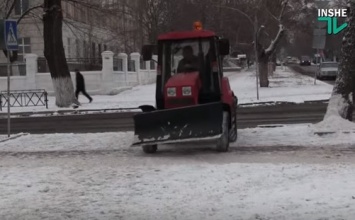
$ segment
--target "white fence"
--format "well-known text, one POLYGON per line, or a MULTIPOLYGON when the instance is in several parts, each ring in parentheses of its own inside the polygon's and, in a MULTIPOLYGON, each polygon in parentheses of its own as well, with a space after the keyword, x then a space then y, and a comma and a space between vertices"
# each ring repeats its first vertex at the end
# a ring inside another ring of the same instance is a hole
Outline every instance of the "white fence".
MULTIPOLYGON (((119 54, 118 57, 122 62, 122 71, 114 71, 114 65, 113 61, 114 53, 110 51, 106 51, 102 53, 102 71, 88 71, 82 72, 84 77, 87 91, 91 94, 115 94, 123 88, 139 85, 154 83, 156 79, 156 64, 148 61, 143 65, 147 68, 141 69, 140 54, 138 53, 133 53, 129 55, 135 66, 134 71, 128 71, 128 55, 123 53, 119 54)), ((50 94, 54 94, 54 90, 50 73, 38 73, 37 63, 38 56, 34 54, 26 54, 26 76, 11 76, 10 89, 13 90, 41 89, 45 89, 50 94)), ((0 77, 0 90, 7 90, 7 77, 0 77)), ((75 72, 71 73, 72 80, 75 86, 75 72)), ((158 59, 153 56, 154 61, 158 59)))

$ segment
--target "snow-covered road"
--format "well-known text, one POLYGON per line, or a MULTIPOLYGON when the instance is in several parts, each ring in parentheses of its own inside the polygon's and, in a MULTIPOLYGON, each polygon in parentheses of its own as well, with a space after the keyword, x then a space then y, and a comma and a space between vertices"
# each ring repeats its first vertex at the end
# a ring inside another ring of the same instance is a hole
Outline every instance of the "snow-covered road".
POLYGON ((192 220, 279 219, 296 220, 313 219, 355 219, 355 151, 353 134, 337 134, 320 137, 315 136, 308 125, 283 128, 258 128, 241 130, 237 144, 232 144, 230 153, 217 153, 212 149, 213 145, 204 144, 165 146, 156 155, 145 155, 140 148, 129 148, 132 138, 132 133, 79 134, 29 135, 0 143, 0 219, 36 220, 41 219, 98 219, 150 220, 161 219, 167 220, 174 219, 192 220))
MULTIPOLYGON (((28 220, 49 219, 125 219, 129 220, 182 219, 186 220, 207 219, 215 220, 242 219, 353 219, 355 212, 354 163, 343 163, 343 156, 339 154, 336 158, 318 151, 305 152, 299 149, 283 152, 233 152, 225 155, 212 152, 177 150, 151 156, 143 155, 138 149, 129 156, 113 151, 102 152, 60 153, 46 154, 35 153, 27 155, 1 157, 0 166, 1 179, 0 196, 0 219, 24 219, 28 220), (298 162, 288 164, 284 159, 298 156, 298 162)), ((343 155, 347 162, 355 161, 354 155, 343 155)))

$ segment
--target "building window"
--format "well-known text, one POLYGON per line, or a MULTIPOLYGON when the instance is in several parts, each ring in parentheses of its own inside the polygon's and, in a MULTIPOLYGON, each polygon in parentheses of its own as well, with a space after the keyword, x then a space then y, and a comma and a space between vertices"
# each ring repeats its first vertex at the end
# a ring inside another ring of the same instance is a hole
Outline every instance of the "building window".
POLYGON ((16 1, 15 10, 15 15, 21 15, 29 9, 29 0, 18 0, 16 1))
POLYGON ((18 61, 24 61, 24 58, 25 54, 31 53, 31 38, 27 37, 23 38, 19 38, 18 41, 19 46, 18 55, 18 61))

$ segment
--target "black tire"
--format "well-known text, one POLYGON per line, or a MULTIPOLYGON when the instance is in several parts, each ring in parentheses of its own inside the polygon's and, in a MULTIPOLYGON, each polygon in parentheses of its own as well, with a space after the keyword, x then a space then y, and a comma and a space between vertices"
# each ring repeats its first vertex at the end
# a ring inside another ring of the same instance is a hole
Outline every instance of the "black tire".
POLYGON ((229 141, 233 143, 237 141, 238 134, 237 131, 237 119, 236 117, 238 116, 235 116, 235 121, 232 121, 232 122, 234 125, 234 127, 232 126, 229 133, 230 133, 229 141))
POLYGON ((146 145, 142 147, 142 148, 144 152, 144 153, 151 154, 156 153, 157 149, 157 145, 146 145))
POLYGON ((222 132, 222 136, 217 140, 217 146, 216 148, 218 152, 228 152, 229 148, 230 139, 229 128, 229 122, 230 118, 229 113, 225 111, 226 112, 223 112, 222 132))
POLYGON ((236 97, 235 96, 235 101, 234 106, 235 104, 234 108, 236 112, 234 114, 234 121, 232 118, 231 123, 232 123, 230 129, 230 142, 234 143, 235 142, 237 141, 237 111, 238 101, 236 97))

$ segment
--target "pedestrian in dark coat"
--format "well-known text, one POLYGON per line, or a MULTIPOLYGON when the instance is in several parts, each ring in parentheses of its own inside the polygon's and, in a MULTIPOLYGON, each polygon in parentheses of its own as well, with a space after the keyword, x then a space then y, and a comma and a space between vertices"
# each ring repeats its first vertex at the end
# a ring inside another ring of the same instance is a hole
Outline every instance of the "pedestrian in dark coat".
POLYGON ((76 77, 76 88, 75 95, 78 100, 78 96, 80 92, 85 96, 88 98, 90 103, 93 101, 92 97, 90 97, 90 95, 86 92, 85 85, 84 77, 83 76, 78 69, 75 69, 76 77))

